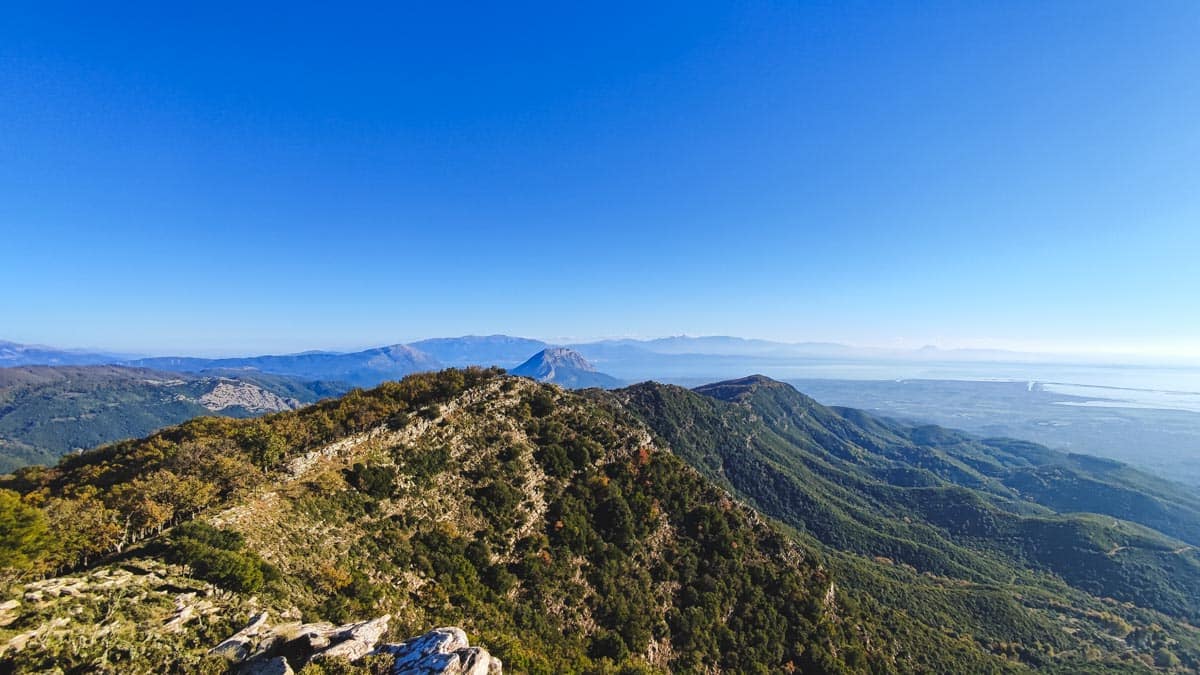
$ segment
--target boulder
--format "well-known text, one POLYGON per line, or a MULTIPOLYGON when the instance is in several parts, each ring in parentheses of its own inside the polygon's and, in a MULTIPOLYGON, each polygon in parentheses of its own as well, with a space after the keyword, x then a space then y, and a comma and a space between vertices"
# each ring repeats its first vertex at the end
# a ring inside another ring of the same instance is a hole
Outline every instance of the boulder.
POLYGON ((266 621, 268 616, 265 611, 253 616, 248 624, 244 628, 210 650, 211 654, 224 656, 235 662, 239 662, 248 658, 253 652, 263 633, 267 632, 266 621))
POLYGON ((493 657, 485 650, 479 647, 470 647, 464 630, 454 627, 439 628, 400 644, 383 645, 378 651, 392 654, 395 659, 393 670, 394 675, 485 675, 502 673, 501 661, 493 657))
POLYGON ((386 615, 367 621, 338 626, 322 623, 300 625, 293 623, 272 628, 266 624, 266 613, 255 615, 247 626, 212 649, 211 653, 224 656, 238 665, 239 675, 292 675, 293 669, 326 659, 339 658, 354 662, 368 655, 390 655, 393 660, 391 671, 394 675, 502 675, 502 663, 482 648, 470 646, 465 631, 456 627, 442 627, 400 643, 378 644, 387 630, 390 616, 386 615))
POLYGON ((343 627, 329 637, 329 646, 314 654, 313 659, 317 659, 339 657, 354 661, 372 652, 378 642, 387 630, 390 614, 368 621, 343 627))

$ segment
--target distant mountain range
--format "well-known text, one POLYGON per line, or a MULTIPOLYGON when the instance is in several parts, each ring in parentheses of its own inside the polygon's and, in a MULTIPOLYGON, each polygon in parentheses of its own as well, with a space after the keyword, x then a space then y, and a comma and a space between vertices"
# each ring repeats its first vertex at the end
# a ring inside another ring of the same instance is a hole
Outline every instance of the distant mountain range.
POLYGON ((786 343, 729 336, 674 336, 652 339, 612 339, 580 344, 579 347, 607 348, 618 347, 630 347, 658 354, 722 355, 731 356, 791 356, 802 355, 813 356, 836 355, 841 356, 865 350, 834 343, 805 342, 799 343, 786 343))
POLYGON ((508 368, 521 364, 534 354, 552 345, 540 340, 502 335, 466 336, 450 338, 434 338, 411 343, 409 346, 426 354, 448 367, 485 366, 496 366, 508 368))
POLYGON ((469 336, 428 339, 353 352, 313 351, 293 354, 219 358, 202 358, 189 356, 143 357, 0 342, 0 367, 24 365, 83 365, 116 364, 179 372, 196 372, 215 369, 253 370, 314 380, 337 381, 365 387, 416 372, 475 365, 515 368, 548 347, 568 347, 593 364, 597 369, 625 381, 652 379, 679 380, 705 380, 753 371, 766 372, 784 378, 798 375, 788 369, 805 364, 819 368, 824 363, 1047 363, 1061 357, 994 350, 945 350, 930 346, 919 349, 864 348, 821 342, 786 343, 726 336, 679 336, 651 339, 616 339, 555 345, 541 340, 503 335, 469 336))
POLYGON ((307 379, 344 382, 357 386, 372 386, 386 380, 399 379, 408 374, 439 369, 442 365, 431 356, 413 347, 398 344, 351 353, 311 352, 287 355, 273 355, 239 358, 205 359, 182 357, 149 358, 130 361, 129 365, 181 372, 194 372, 218 369, 259 371, 307 379))
POLYGON ((511 374, 535 379, 539 381, 551 383, 574 389, 596 387, 609 389, 622 386, 622 382, 616 378, 596 371, 595 367, 576 351, 561 347, 553 347, 542 350, 517 367, 511 370, 511 374))
POLYGON ((30 345, 0 340, 0 367, 36 365, 95 365, 119 363, 134 357, 120 354, 63 349, 39 345, 30 345))
MULTIPOLYGON (((1038 362, 1035 355, 979 350, 871 350, 830 343, 784 343, 725 336, 619 339, 556 345, 540 340, 505 335, 467 336, 430 339, 352 352, 311 351, 293 354, 216 358, 186 356, 144 357, 0 342, 0 367, 37 364, 59 367, 95 367, 113 365, 180 374, 174 378, 191 382, 197 378, 273 379, 274 386, 307 388, 311 382, 321 383, 324 396, 447 367, 498 366, 524 376, 570 388, 615 388, 623 384, 651 380, 689 386, 759 372, 780 379, 810 382, 815 391, 826 392, 830 382, 843 379, 855 396, 831 398, 916 419, 957 423, 977 432, 996 434, 1002 427, 987 421, 998 416, 1011 423, 1007 401, 979 400, 969 405, 940 400, 948 418, 931 413, 938 405, 894 409, 895 395, 872 403, 861 381, 1006 380, 1080 383, 1105 377, 1146 376, 1147 368, 1123 369, 1110 366, 1100 376, 1095 365, 1038 362), (992 417, 977 418, 981 408, 992 417)), ((1132 462, 1170 477, 1185 476, 1194 483, 1200 465, 1186 459, 1197 424, 1187 413, 1153 414, 1138 411, 1137 426, 1124 424, 1130 413, 1098 419, 1101 408, 1064 406, 1062 397, 1050 399, 1024 429, 1004 432, 1064 447, 1082 448, 1132 462), (1044 420, 1069 418, 1079 423, 1047 424, 1044 420), (1150 460, 1154 457, 1179 458, 1166 461, 1150 460)), ((149 431, 187 418, 181 409, 193 416, 209 413, 204 408, 175 403, 165 408, 140 394, 121 399, 129 412, 141 405, 156 409, 145 421, 129 428, 117 424, 96 433, 66 430, 70 424, 97 429, 86 417, 68 415, 51 436, 71 441, 38 442, 13 445, 20 435, 8 431, 9 445, 0 449, 0 469, 51 460, 65 451, 149 431)), ((86 395, 81 403, 96 405, 105 398, 91 400, 86 395)), ((316 398, 291 395, 304 403, 316 398)), ((1177 368, 1169 376, 1185 377, 1177 368)))

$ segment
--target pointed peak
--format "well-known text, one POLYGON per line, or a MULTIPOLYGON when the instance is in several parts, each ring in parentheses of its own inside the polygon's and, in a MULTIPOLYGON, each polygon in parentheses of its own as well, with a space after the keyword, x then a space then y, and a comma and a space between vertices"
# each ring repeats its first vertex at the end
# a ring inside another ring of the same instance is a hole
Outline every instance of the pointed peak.
POLYGON ((619 386, 621 381, 600 372, 578 352, 565 347, 549 347, 539 352, 509 372, 514 375, 529 377, 541 381, 554 383, 575 388, 594 386, 609 388, 619 386))
POLYGON ((566 366, 591 372, 597 369, 577 351, 564 347, 548 347, 540 352, 530 359, 557 366, 566 366))

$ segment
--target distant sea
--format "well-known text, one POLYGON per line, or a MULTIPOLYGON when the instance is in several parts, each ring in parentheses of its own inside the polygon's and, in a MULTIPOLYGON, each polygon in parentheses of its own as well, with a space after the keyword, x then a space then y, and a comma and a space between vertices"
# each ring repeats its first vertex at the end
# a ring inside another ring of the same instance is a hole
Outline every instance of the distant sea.
MULTIPOLYGON (((828 361, 785 364, 772 364, 768 375, 783 379, 853 379, 876 380, 911 379, 1033 382, 1066 385, 1082 385, 1088 389, 1069 391, 1074 396, 1113 397, 1117 392, 1099 391, 1094 388, 1115 388, 1163 393, 1168 392, 1193 394, 1200 398, 1200 367, 1174 367, 1131 365, 1073 364, 996 362, 956 362, 870 361, 845 363, 828 361)), ((1150 396, 1148 400, 1162 399, 1150 396)))

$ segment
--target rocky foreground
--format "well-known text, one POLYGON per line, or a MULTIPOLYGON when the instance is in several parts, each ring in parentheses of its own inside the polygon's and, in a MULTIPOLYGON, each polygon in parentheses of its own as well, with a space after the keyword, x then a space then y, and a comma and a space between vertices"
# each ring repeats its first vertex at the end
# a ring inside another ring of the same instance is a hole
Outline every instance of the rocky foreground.
POLYGON ((393 675, 500 675, 503 663, 480 647, 471 647, 463 630, 456 627, 439 628, 400 643, 378 643, 387 630, 390 615, 386 615, 369 621, 338 626, 326 623, 269 625, 266 612, 255 615, 247 626, 212 649, 211 654, 222 656, 239 665, 241 675, 289 675, 308 664, 337 659, 355 662, 366 657, 392 660, 390 667, 393 675))

